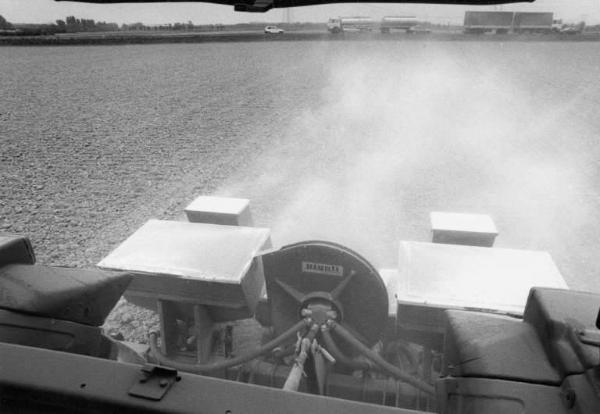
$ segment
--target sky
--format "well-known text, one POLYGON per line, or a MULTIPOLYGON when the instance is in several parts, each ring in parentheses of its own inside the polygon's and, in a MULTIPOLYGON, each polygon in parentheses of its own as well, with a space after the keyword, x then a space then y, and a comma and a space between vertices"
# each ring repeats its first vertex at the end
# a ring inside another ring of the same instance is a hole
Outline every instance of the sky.
MULTIPOLYGON (((70 2, 56 2, 52 0, 0 0, 0 14, 11 23, 49 23, 72 15, 76 17, 110 22, 123 23, 142 22, 146 24, 160 24, 191 21, 195 24, 205 24, 218 23, 227 24, 247 22, 280 22, 288 20, 285 9, 275 9, 263 14, 234 12, 232 6, 218 5, 206 3, 170 3, 112 4, 104 5, 70 2)), ((462 24, 465 10, 490 10, 501 9, 497 6, 464 6, 401 4, 367 4, 352 3, 292 8, 290 12, 290 20, 296 22, 325 22, 329 17, 348 16, 368 16, 376 19, 391 15, 415 15, 418 19, 439 23, 451 23, 462 24)), ((554 12, 556 18, 560 18, 567 22, 577 22, 583 20, 590 24, 600 24, 600 0, 536 0, 535 3, 517 3, 500 6, 502 10, 529 11, 547 11, 554 12)))

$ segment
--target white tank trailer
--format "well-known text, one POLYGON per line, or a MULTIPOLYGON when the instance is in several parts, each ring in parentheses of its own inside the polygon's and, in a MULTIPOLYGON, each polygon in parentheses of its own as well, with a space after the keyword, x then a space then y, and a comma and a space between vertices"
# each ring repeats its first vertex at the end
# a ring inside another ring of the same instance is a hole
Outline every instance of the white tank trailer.
POLYGON ((393 30, 401 30, 407 33, 411 33, 418 24, 418 22, 415 16, 386 16, 381 20, 379 30, 380 28, 381 33, 389 33, 393 30))
POLYGON ((389 33, 392 31, 404 31, 410 34, 418 24, 416 16, 389 16, 383 17, 381 21, 377 21, 369 17, 359 17, 348 17, 330 18, 327 24, 327 28, 330 33, 357 32, 370 32, 378 30, 382 33, 389 33))
POLYGON ((348 31, 357 32, 369 32, 374 30, 377 26, 376 21, 369 17, 358 16, 354 17, 348 17, 330 18, 327 24, 328 31, 331 33, 340 33, 348 31))

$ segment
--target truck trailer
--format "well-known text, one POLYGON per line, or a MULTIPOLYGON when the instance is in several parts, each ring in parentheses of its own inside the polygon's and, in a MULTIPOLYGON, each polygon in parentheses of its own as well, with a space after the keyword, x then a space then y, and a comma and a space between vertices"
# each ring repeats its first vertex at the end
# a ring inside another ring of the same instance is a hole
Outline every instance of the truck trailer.
POLYGON ((347 31, 361 32, 372 31, 375 29, 377 25, 374 19, 369 17, 357 16, 355 17, 348 17, 330 18, 327 24, 327 28, 329 32, 334 33, 341 33, 347 31))
POLYGON ((549 12, 523 12, 501 11, 466 11, 464 21, 464 33, 478 34, 489 33, 501 34, 512 33, 552 33, 554 25, 553 13, 549 12))
POLYGON ((513 25, 513 33, 548 33, 552 32, 553 26, 553 13, 549 12, 517 12, 514 14, 513 25))
POLYGON ((330 18, 327 24, 328 31, 332 33, 353 32, 370 32, 378 29, 382 33, 389 33, 392 31, 404 31, 411 34, 418 25, 416 16, 389 16, 383 17, 381 21, 377 21, 369 17, 357 16, 359 17, 348 17, 330 18))
POLYGON ((513 12, 499 11, 487 12, 489 11, 466 11, 464 21, 464 33, 481 34, 488 32, 500 34, 503 33, 508 33, 512 27, 514 14, 513 12))
POLYGON ((380 29, 381 33, 389 33, 393 30, 401 30, 407 33, 411 33, 418 24, 418 22, 415 16, 385 16, 380 23, 380 29))

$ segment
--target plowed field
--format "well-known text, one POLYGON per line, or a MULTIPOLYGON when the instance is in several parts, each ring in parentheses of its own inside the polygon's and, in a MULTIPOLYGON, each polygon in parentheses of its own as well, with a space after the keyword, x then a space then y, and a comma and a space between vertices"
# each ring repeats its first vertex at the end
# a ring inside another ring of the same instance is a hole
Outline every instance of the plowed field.
MULTIPOLYGON (((272 228, 274 245, 310 238, 334 240, 355 249, 381 267, 395 266, 397 239, 429 240, 428 212, 435 210, 490 213, 500 230, 497 246, 550 251, 568 283, 574 288, 600 291, 599 273, 600 229, 599 148, 600 56, 598 43, 421 42, 309 42, 73 47, 0 47, 0 231, 30 235, 39 263, 91 267, 149 218, 181 219, 183 206, 200 193, 251 198, 255 224, 272 228)), ((142 339, 147 323, 140 311, 121 304, 110 321, 127 328, 129 338, 142 339)))

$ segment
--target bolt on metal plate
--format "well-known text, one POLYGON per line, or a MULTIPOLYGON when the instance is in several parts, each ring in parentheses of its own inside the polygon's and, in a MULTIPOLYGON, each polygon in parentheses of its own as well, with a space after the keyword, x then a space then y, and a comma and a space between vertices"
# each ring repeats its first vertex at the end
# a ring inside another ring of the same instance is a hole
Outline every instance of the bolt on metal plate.
POLYGON ((181 378, 175 369, 150 364, 146 364, 141 371, 141 375, 132 386, 128 392, 128 394, 136 397, 157 401, 161 400, 175 382, 180 380, 181 378))

